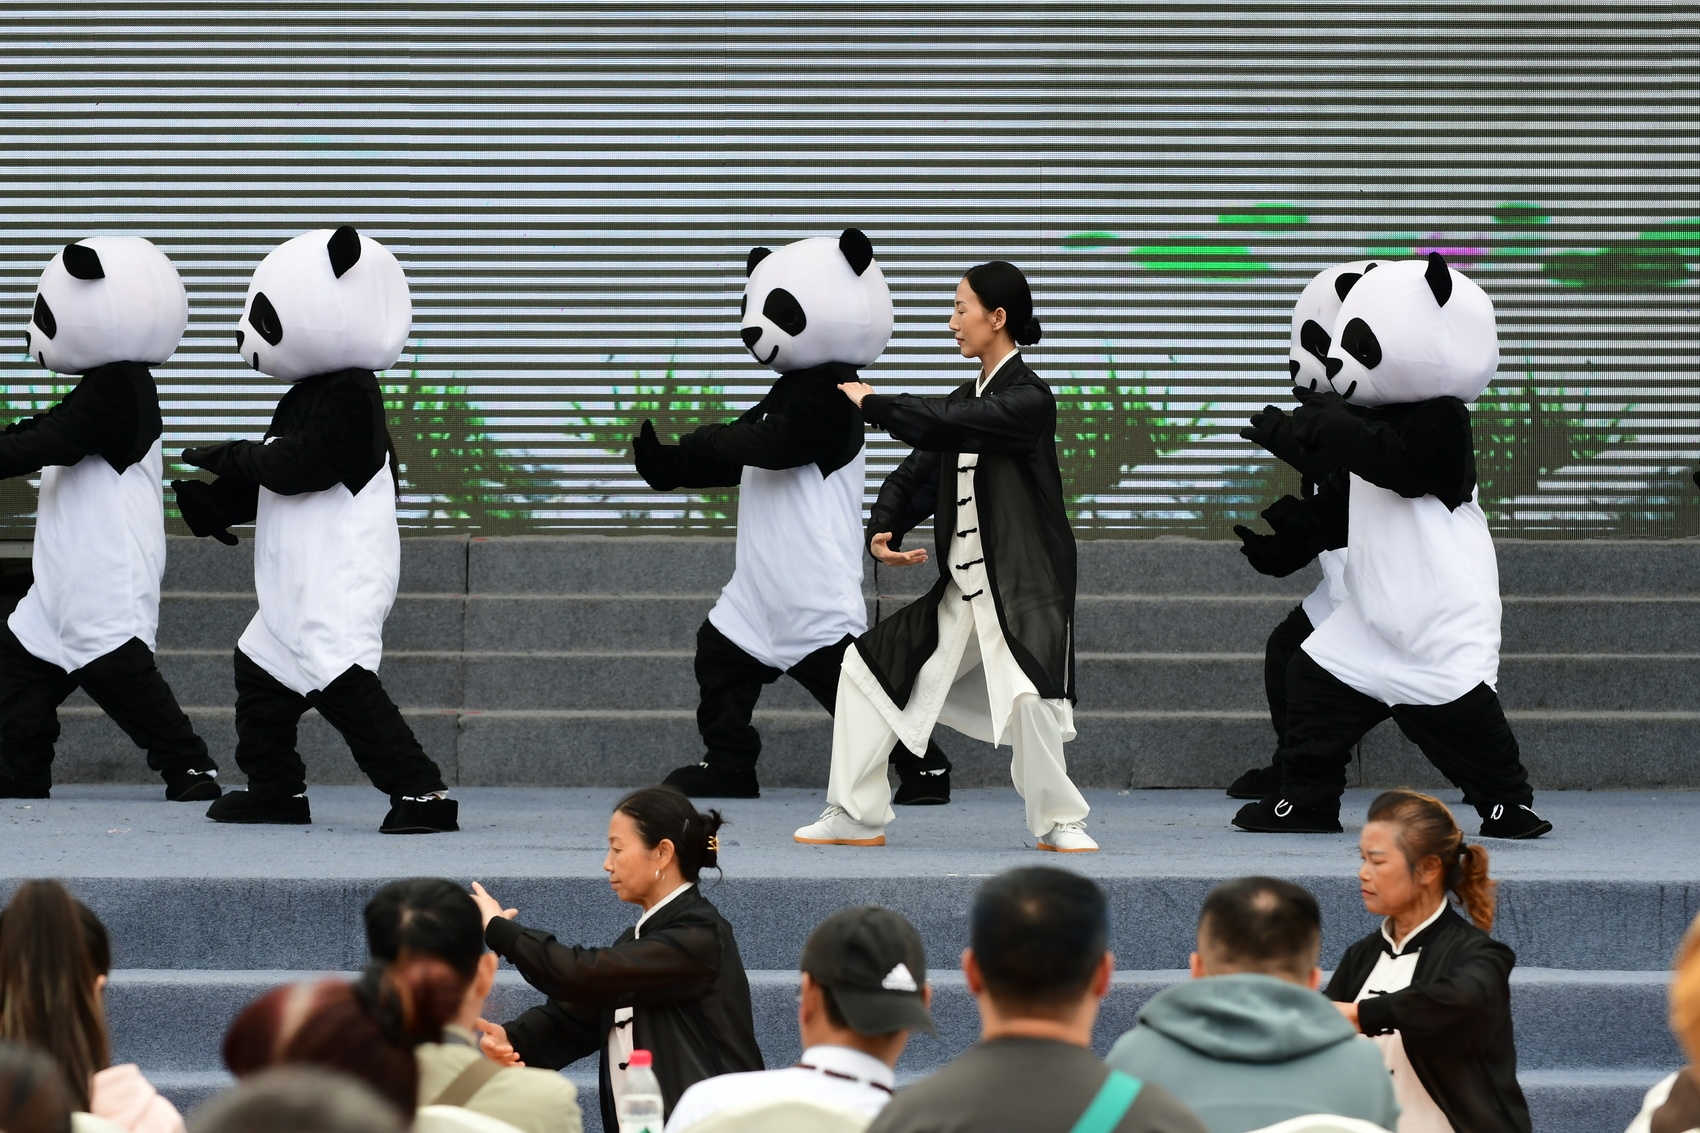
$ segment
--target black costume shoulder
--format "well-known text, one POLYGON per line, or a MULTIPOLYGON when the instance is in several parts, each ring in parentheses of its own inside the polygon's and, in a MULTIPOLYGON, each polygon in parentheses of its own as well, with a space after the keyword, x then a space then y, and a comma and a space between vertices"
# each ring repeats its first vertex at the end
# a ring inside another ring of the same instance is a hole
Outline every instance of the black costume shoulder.
MULTIPOLYGON (((1508 980, 1516 959, 1513 950, 1462 918, 1449 906, 1405 947, 1420 949, 1411 985, 1404 990, 1364 1000, 1359 1005, 1360 1030, 1369 1035, 1399 1032, 1416 1075, 1458 1133, 1529 1133, 1531 1125, 1526 1101, 1516 1078, 1516 1056, 1508 980)), ((1347 1003, 1358 995, 1383 952, 1391 951, 1379 929, 1348 947, 1325 992, 1331 999, 1347 1003)))
POLYGON ((606 1047, 616 1008, 633 1007, 633 1047, 654 1051, 655 1069, 669 1114, 684 1090, 699 1080, 725 1073, 764 1069, 754 1030, 750 990, 731 926, 695 887, 662 906, 644 925, 641 938, 628 928, 611 947, 594 948, 560 944, 553 935, 496 917, 485 930, 490 949, 510 960, 530 984, 550 997, 549 1003, 525 1012, 506 1026, 510 1042, 528 1065, 557 1069, 599 1051, 604 1128, 616 1128, 606 1047))
POLYGON ((1073 624, 1077 571, 1075 542, 1067 516, 1055 445, 1056 400, 1047 384, 1018 356, 1001 367, 980 397, 970 381, 943 398, 870 395, 862 402, 862 418, 916 448, 883 483, 870 515, 867 536, 890 530, 893 548, 929 515, 934 516, 939 578, 928 595, 874 626, 855 643, 859 653, 897 706, 906 705, 922 665, 937 648, 937 603, 943 598, 950 570, 945 551, 956 531, 956 474, 962 454, 975 454, 977 507, 986 569, 999 622, 1014 657, 1042 698, 1075 698, 1073 624))
POLYGON ((383 468, 386 457, 393 461, 393 445, 387 429, 381 389, 372 371, 348 369, 310 377, 294 384, 279 402, 263 442, 239 440, 184 451, 184 461, 212 472, 218 477, 210 486, 193 481, 174 481, 184 519, 199 536, 254 520, 260 486, 280 495, 297 495, 327 490, 340 483, 356 494, 383 468))
POLYGON ((89 370, 63 400, 43 414, 17 421, 0 431, 0 477, 28 476, 46 466, 72 466, 90 455, 100 455, 119 474, 145 457, 163 430, 156 385, 148 368, 136 362, 116 362, 89 370))

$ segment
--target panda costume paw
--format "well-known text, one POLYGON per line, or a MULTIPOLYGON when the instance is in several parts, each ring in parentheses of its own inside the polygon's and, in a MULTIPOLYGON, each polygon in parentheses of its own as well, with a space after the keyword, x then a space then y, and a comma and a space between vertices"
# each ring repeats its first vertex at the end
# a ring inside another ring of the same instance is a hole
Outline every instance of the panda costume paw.
MULTIPOLYGON (((195 537, 210 537, 228 546, 237 546, 238 538, 228 530, 231 521, 224 517, 216 502, 212 486, 204 481, 174 480, 170 483, 177 499, 180 515, 195 537)), ((194 450, 186 450, 185 458, 194 450)))

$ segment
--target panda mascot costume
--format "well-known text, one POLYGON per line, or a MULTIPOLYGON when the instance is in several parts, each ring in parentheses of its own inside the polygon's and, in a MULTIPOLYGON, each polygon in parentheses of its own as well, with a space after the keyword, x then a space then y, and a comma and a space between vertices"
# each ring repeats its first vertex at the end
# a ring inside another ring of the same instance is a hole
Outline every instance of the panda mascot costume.
MULTIPOLYGON (((1241 524, 1232 529, 1242 540, 1242 552, 1261 573, 1283 578, 1315 560, 1323 573, 1317 587, 1274 628, 1266 642, 1264 666, 1266 697, 1278 748, 1286 732, 1286 670, 1299 646, 1344 600, 1345 548, 1317 551, 1307 541, 1259 534, 1241 524)), ((1325 364, 1332 341, 1330 333, 1346 294, 1365 272, 1378 266, 1376 261, 1355 261, 1326 269, 1309 281, 1296 304, 1291 321, 1288 366, 1294 387, 1312 390, 1327 388, 1325 364)), ((1272 758, 1269 766, 1248 770, 1231 784, 1225 793, 1235 799, 1260 799, 1280 789, 1280 768, 1272 758)), ((1302 490, 1307 497, 1315 490, 1315 485, 1307 479, 1302 490)), ((1279 519, 1281 504, 1264 513, 1279 519)))
POLYGON ((45 413, 13 424, 0 433, 0 477, 41 475, 30 589, 0 631, 0 798, 48 798, 60 704, 79 686, 147 755, 148 766, 162 775, 170 801, 205 801, 220 796, 215 764, 156 666, 154 653, 166 544, 164 530, 160 407, 150 366, 164 363, 176 350, 187 323, 186 293, 174 266, 155 246, 139 237, 103 237, 74 242, 55 255, 41 277, 27 334, 27 350, 38 363, 55 373, 82 376, 65 399, 45 413))
POLYGON ((1433 254, 1427 259, 1386 263, 1360 277, 1340 306, 1326 364, 1329 392, 1295 389, 1302 405, 1290 415, 1270 405, 1241 433, 1320 484, 1314 496, 1271 509, 1278 536, 1324 548, 1347 546, 1346 598, 1295 654, 1287 674, 1287 734, 1277 755, 1283 781, 1278 791, 1239 810, 1234 825, 1255 832, 1336 832, 1351 745, 1389 716, 1481 814, 1483 837, 1535 838, 1552 829, 1532 808, 1533 794, 1497 693, 1501 611, 1496 558, 1485 515, 1476 500, 1476 473, 1469 410, 1498 368, 1494 307, 1482 289, 1433 254))
POLYGON ((230 525, 256 521, 254 560, 259 609, 235 650, 237 763, 248 779, 248 790, 226 794, 209 809, 207 817, 227 823, 310 824, 304 765, 295 747, 298 719, 312 707, 342 734, 360 768, 393 803, 380 828, 384 833, 425 833, 457 830, 457 803, 447 798, 444 780, 379 682, 383 624, 397 593, 400 565, 393 450, 376 372, 396 363, 412 325, 409 292, 400 264, 386 248, 346 226, 306 233, 277 247, 256 268, 236 334, 238 351, 255 370, 290 382, 262 442, 236 441, 184 451, 183 461, 216 474, 216 481, 174 481, 184 519, 196 534, 235 544, 230 525))
MULTIPOLYGON (((863 429, 859 414, 837 389, 881 355, 891 335, 894 318, 890 293, 867 236, 849 228, 838 237, 808 238, 776 250, 755 247, 748 256, 740 335, 745 349, 780 376, 760 402, 734 421, 704 426, 667 446, 647 420, 632 442, 636 468, 656 491, 737 486, 739 493, 734 573, 698 633, 694 666, 700 694, 697 718, 706 753, 699 762, 673 771, 665 781, 693 797, 758 798, 756 766, 762 743, 751 717, 762 688, 785 674, 797 681, 831 713, 844 651, 867 626, 862 584, 862 510, 865 476, 863 429)), ((949 799, 949 762, 935 744, 922 756, 894 748, 901 785, 898 801, 913 804, 942 803, 949 799)))

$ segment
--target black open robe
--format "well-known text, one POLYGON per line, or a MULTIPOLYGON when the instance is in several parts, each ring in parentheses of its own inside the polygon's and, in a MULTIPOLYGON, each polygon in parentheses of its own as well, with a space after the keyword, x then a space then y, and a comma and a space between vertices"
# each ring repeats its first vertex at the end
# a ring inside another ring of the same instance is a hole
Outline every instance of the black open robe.
POLYGON ((513 963, 529 984, 551 997, 548 1003, 528 1010, 506 1025, 508 1039, 526 1065, 558 1069, 593 1053, 600 1053, 599 1082, 603 1129, 618 1129, 607 1056, 608 1038, 617 1008, 632 1007, 633 1048, 652 1050, 667 1115, 690 1084, 721 1074, 765 1069, 753 1026, 751 994, 731 926, 695 886, 658 908, 638 936, 628 927, 611 947, 597 948, 560 944, 553 935, 498 917, 490 921, 485 934, 488 947, 513 963))
POLYGON ((937 610, 950 577, 948 549, 955 532, 957 471, 961 453, 978 454, 975 489, 987 575, 1000 626, 1015 659, 1043 699, 1075 698, 1073 622, 1077 574, 1075 542, 1067 516, 1055 444, 1056 403, 1051 389, 1018 355, 1001 366, 981 395, 975 396, 976 381, 968 381, 943 398, 869 394, 862 403, 862 419, 915 449, 884 481, 872 510, 866 536, 889 531, 893 550, 900 547, 902 538, 931 514, 934 518, 938 580, 927 595, 875 625, 854 643, 860 655, 899 709, 907 705, 921 667, 938 647, 937 610))
MULTIPOLYGON (((1366 999, 1359 1004, 1360 1031, 1371 1036, 1399 1031, 1406 1053, 1421 1083, 1457 1133, 1531 1133, 1530 1115, 1516 1076, 1516 1056, 1508 978, 1515 961, 1514 951, 1464 919, 1449 906, 1405 946, 1420 949, 1410 986, 1400 991, 1366 999)), ((1326 989, 1329 999, 1350 1003, 1360 992, 1388 944, 1379 929, 1349 946, 1326 989)))

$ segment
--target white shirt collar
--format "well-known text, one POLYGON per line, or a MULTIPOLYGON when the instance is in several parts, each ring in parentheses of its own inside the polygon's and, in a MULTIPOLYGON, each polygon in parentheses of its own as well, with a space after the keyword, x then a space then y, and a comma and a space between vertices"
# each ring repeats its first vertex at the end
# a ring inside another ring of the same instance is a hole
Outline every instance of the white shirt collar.
POLYGON ((982 395, 985 389, 1001 369, 1012 359, 1019 355, 1021 349, 1017 348, 1006 355, 994 366, 987 371, 984 377, 977 380, 976 389, 976 396, 982 395))
POLYGON ((670 902, 688 890, 694 887, 694 883, 685 882, 657 902, 642 914, 634 929, 634 935, 639 933, 644 923, 658 911, 670 902))
POLYGON ((1391 947, 1394 955, 1401 955, 1404 945, 1413 939, 1429 926, 1433 924, 1449 905, 1443 894, 1441 902, 1434 912, 1418 925, 1401 941, 1395 941, 1391 934, 1392 918, 1384 918, 1381 930, 1383 936, 1391 947))
POLYGON ((829 1070, 864 1081, 891 1088, 895 1086, 895 1071, 882 1061, 866 1053, 842 1046, 824 1044, 806 1048, 800 1061, 822 1070, 829 1070))

